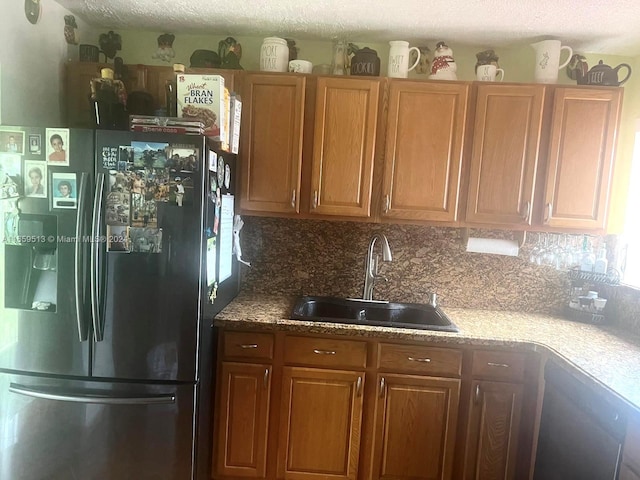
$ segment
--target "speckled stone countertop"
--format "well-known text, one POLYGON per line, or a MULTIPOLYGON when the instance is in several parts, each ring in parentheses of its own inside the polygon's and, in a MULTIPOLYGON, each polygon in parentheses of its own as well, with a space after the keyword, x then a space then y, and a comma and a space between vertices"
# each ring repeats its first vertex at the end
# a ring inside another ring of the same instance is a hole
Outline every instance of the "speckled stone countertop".
POLYGON ((289 320, 295 299, 291 297, 248 294, 241 294, 216 316, 213 325, 234 329, 277 330, 322 334, 336 334, 384 338, 390 338, 448 344, 484 346, 507 346, 550 353, 556 361, 581 378, 584 382, 612 394, 615 399, 640 410, 640 339, 610 327, 590 325, 548 315, 499 311, 458 309, 442 307, 444 311, 460 330, 456 333, 332 323, 289 320))

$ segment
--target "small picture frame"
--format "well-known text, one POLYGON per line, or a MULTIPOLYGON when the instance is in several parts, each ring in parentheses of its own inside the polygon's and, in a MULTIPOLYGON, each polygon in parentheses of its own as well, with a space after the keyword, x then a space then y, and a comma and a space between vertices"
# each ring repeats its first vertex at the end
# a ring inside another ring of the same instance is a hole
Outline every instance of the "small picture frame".
POLYGON ((71 173, 54 172, 51 174, 52 208, 57 209, 77 209, 77 192, 76 173, 71 173))
POLYGON ((28 150, 31 155, 41 155, 42 153, 41 138, 41 134, 28 134, 28 150))
POLYGON ((47 150, 46 149, 47 156, 47 162, 49 165, 62 166, 69 166, 70 151, 69 146, 69 129, 52 129, 46 128, 47 150))
POLYGON ((20 155, 24 155, 25 151, 25 135, 22 131, 0 128, 0 152, 20 155))
POLYGON ((47 198, 47 166, 46 162, 40 161, 24 160, 24 188, 25 196, 30 197, 34 197, 47 198))

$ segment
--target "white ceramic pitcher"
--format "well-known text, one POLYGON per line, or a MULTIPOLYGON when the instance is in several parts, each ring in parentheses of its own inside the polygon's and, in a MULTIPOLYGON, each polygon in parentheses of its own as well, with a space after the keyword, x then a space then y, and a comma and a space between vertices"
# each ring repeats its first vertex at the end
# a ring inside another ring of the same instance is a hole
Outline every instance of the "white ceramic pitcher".
POLYGON ((569 62, 573 54, 572 48, 567 46, 562 46, 560 40, 544 40, 530 45, 536 52, 534 79, 538 83, 556 83, 558 78, 558 71, 566 66, 569 62), (560 54, 562 50, 568 50, 568 55, 566 61, 560 65, 560 54))
POLYGON ((403 41, 389 41, 390 46, 388 66, 388 76, 398 78, 407 78, 408 72, 414 69, 419 62, 421 54, 419 49, 416 47, 409 48, 409 42, 403 41), (416 51, 417 57, 413 65, 409 68, 409 59, 411 51, 416 51))

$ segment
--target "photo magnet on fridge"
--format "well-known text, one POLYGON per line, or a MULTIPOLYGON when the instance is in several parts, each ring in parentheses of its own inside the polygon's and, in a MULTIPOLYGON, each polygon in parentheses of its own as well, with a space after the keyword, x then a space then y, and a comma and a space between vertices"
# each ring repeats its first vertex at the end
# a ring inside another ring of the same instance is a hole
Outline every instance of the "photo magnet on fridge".
POLYGON ((112 147, 106 146, 108 147, 102 147, 101 157, 102 161, 102 168, 109 170, 116 170, 118 166, 118 158, 119 152, 118 147, 112 147))
POLYGON ((134 156, 133 147, 129 145, 125 146, 120 146, 118 156, 118 164, 117 169, 120 171, 129 171, 133 169, 134 161, 134 156))
POLYGON ((177 144, 175 145, 170 145, 169 149, 169 158, 167 165, 171 172, 193 172, 199 170, 198 160, 199 158, 199 149, 191 145, 181 145, 177 144))
POLYGON ((47 150, 46 149, 47 156, 47 161, 49 165, 64 166, 69 166, 70 151, 69 150, 69 129, 54 129, 46 128, 47 150))
POLYGON ((148 253, 160 253, 162 250, 162 229, 152 228, 129 227, 129 239, 131 252, 148 253))
POLYGON ((170 183, 170 196, 169 203, 180 207, 193 205, 193 181, 190 175, 186 175, 183 173, 178 173, 176 176, 171 178, 170 183))
POLYGON ((107 252, 116 252, 129 253, 129 226, 117 226, 107 225, 107 252))
POLYGON ((130 198, 129 193, 111 192, 107 195, 106 204, 106 209, 105 216, 107 225, 116 226, 126 226, 130 224, 130 198))
POLYGON ((133 193, 131 195, 132 209, 131 226, 136 227, 157 227, 157 206, 155 200, 147 200, 143 194, 133 193))
POLYGON ((131 146, 133 149, 133 163, 135 169, 143 169, 150 170, 154 168, 165 169, 167 162, 167 151, 169 144, 167 143, 160 143, 132 142, 131 146))
POLYGON ((41 155, 42 153, 41 138, 41 134, 29 134, 28 136, 29 148, 29 153, 32 155, 41 155))
POLYGON ((129 193, 131 189, 131 185, 134 174, 131 172, 122 172, 114 170, 109 170, 108 182, 109 186, 109 192, 129 193))
POLYGON ((16 198, 20 195, 20 190, 22 186, 21 167, 21 159, 20 155, 16 154, 0 153, 0 200, 16 198))
POLYGON ((40 161, 25 160, 24 165, 24 192, 27 197, 36 197, 47 198, 47 166, 46 162, 40 161))
POLYGON ((52 208, 59 209, 76 209, 77 205, 77 198, 76 173, 68 173, 54 172, 51 174, 52 204, 52 208))
POLYGON ((12 153, 14 154, 23 155, 25 151, 25 136, 24 132, 16 130, 6 129, 0 127, 0 152, 12 153))

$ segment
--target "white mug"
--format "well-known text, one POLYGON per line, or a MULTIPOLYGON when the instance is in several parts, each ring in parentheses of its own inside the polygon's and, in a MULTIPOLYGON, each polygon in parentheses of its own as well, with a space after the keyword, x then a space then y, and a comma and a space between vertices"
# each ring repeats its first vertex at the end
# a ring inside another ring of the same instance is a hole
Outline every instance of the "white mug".
POLYGON ((388 76, 395 78, 407 78, 408 72, 414 69, 418 64, 420 60, 420 50, 416 47, 409 48, 409 42, 403 41, 389 41, 390 46, 388 66, 388 76), (409 57, 411 51, 416 51, 417 57, 413 65, 409 68, 409 57))
POLYGON ((313 70, 313 64, 309 61, 296 59, 289 61, 289 72, 311 74, 313 70))
POLYGON ((569 62, 573 54, 571 47, 566 46, 562 46, 560 40, 545 40, 530 45, 536 52, 534 77, 536 83, 556 83, 558 79, 558 71, 566 66, 569 62), (566 50, 568 54, 566 61, 560 64, 560 55, 562 50, 566 50))
POLYGON ((504 80, 504 70, 496 67, 495 65, 490 64, 486 65, 481 65, 477 67, 476 73, 476 77, 478 81, 487 81, 489 82, 500 81, 500 82, 504 80), (500 73, 500 78, 501 79, 497 80, 498 73, 500 73))

